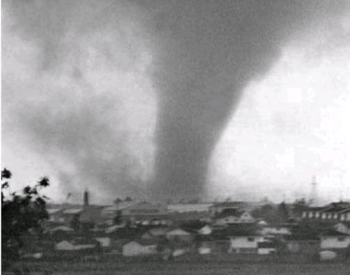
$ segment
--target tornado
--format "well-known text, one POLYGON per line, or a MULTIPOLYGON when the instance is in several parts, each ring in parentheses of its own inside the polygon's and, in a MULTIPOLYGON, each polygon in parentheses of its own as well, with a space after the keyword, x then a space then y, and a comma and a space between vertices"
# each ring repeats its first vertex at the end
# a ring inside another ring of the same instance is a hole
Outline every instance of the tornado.
POLYGON ((214 149, 229 119, 231 119, 248 84, 266 74, 278 58, 282 49, 294 41, 314 36, 314 32, 331 29, 333 20, 339 20, 349 9, 349 1, 307 0, 98 0, 7 0, 2 2, 3 66, 4 130, 4 137, 13 149, 22 145, 54 173, 62 191, 66 193, 80 192, 82 186, 88 187, 103 201, 117 197, 147 197, 155 201, 191 199, 203 196, 207 179, 208 166, 214 149))
POLYGON ((160 10, 155 18, 156 39, 153 78, 159 97, 156 136, 157 152, 155 164, 155 179, 151 191, 153 198, 174 199, 191 199, 203 196, 207 176, 208 164, 214 148, 226 124, 238 105, 244 89, 249 82, 264 75, 278 58, 282 47, 296 36, 317 18, 333 12, 340 8, 329 2, 306 1, 207 1, 177 1, 167 2, 168 5, 160 10))

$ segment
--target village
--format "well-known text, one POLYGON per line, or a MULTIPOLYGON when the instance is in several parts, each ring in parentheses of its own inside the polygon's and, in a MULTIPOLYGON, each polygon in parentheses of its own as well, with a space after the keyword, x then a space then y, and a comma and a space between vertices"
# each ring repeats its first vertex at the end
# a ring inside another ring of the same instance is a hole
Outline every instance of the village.
POLYGON ((141 201, 135 201, 129 198, 117 201, 112 205, 106 206, 90 205, 88 191, 84 191, 82 205, 63 204, 59 205, 48 205, 49 219, 44 223, 42 232, 30 232, 26 237, 26 248, 22 253, 22 258, 34 261, 54 261, 58 259, 68 261, 97 261, 125 259, 129 260, 146 258, 161 261, 183 259, 194 257, 206 259, 221 259, 249 262, 262 262, 266 261, 300 263, 320 261, 348 262, 350 254, 350 202, 334 202, 318 207, 312 207, 302 199, 291 204, 283 203, 277 204, 267 201, 256 203, 240 201, 230 201, 206 203, 159 204, 141 201))

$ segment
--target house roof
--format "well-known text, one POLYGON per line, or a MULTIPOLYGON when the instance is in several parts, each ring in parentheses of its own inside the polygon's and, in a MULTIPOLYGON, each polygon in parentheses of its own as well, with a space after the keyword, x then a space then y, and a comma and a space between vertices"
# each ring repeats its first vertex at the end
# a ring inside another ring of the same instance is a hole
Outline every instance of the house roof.
POLYGON ((175 212, 169 213, 169 218, 171 218, 171 220, 180 221, 190 221, 208 219, 210 218, 210 216, 209 212, 205 211, 200 212, 194 211, 190 212, 175 212))
POLYGON ((65 214, 78 214, 82 212, 84 210, 80 208, 81 209, 67 209, 62 212, 65 214))
POLYGON ((283 236, 286 241, 319 241, 319 236, 312 234, 292 234, 290 235, 283 236))
POLYGON ((55 227, 51 229, 50 230, 51 233, 58 231, 62 231, 69 232, 75 231, 71 228, 66 226, 58 226, 56 227, 55 227))
POLYGON ((340 214, 349 213, 350 211, 350 207, 345 209, 344 209, 339 212, 340 214))
POLYGON ((242 227, 244 226, 230 226, 228 227, 227 227, 220 229, 213 230, 211 236, 221 239, 227 239, 228 237, 241 236, 261 236, 261 234, 258 229, 254 226, 242 227))
POLYGON ((123 224, 118 225, 110 226, 112 227, 105 228, 105 232, 108 234, 109 234, 123 228, 125 228, 126 224, 127 226, 126 222, 121 223, 123 224))
POLYGON ((135 240, 131 240, 123 244, 123 245, 127 245, 133 242, 134 242, 142 246, 151 246, 159 244, 160 240, 158 239, 133 239, 135 240))
POLYGON ((175 229, 171 229, 165 234, 168 235, 190 235, 192 234, 187 231, 180 228, 173 228, 175 229))
POLYGON ((321 233, 321 236, 348 236, 350 239, 350 235, 342 232, 340 232, 334 229, 329 229, 321 233))
POLYGON ((53 214, 63 211, 63 210, 59 208, 60 209, 47 209, 47 211, 49 215, 52 214, 53 214))
POLYGON ((245 203, 241 201, 236 201, 238 202, 224 202, 216 203, 212 206, 210 207, 227 207, 234 208, 241 207, 245 205, 245 203))
POLYGON ((328 208, 326 207, 322 206, 324 207, 309 207, 306 209, 304 210, 309 211, 320 211, 325 210, 328 208))

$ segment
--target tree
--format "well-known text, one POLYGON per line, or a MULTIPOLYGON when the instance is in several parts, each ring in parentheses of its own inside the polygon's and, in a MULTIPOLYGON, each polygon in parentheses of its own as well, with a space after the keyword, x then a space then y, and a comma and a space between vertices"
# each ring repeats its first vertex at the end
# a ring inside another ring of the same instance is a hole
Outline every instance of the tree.
POLYGON ((42 222, 49 217, 46 209, 46 197, 40 194, 41 189, 49 186, 49 179, 46 177, 41 178, 34 187, 27 186, 23 188, 21 193, 10 191, 10 186, 8 181, 12 175, 10 171, 5 168, 1 172, 2 188, 1 194, 2 214, 2 269, 5 270, 10 264, 18 259, 20 255, 20 252, 24 245, 23 238, 24 235, 32 231, 40 232, 42 222))
POLYGON ((118 199, 117 197, 114 201, 114 204, 118 204, 124 201, 118 197, 118 199))
POLYGON ((287 203, 282 202, 282 203, 278 205, 277 211, 278 217, 280 221, 280 223, 284 223, 288 221, 289 216, 289 212, 288 207, 286 204, 287 203))

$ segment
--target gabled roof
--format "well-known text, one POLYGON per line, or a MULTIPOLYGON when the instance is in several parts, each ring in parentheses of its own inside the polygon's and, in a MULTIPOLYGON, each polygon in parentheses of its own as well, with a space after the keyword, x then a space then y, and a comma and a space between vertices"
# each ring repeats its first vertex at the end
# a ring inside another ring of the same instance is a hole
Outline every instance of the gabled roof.
POLYGON ((127 226, 126 222, 121 223, 123 224, 117 225, 116 225, 109 227, 105 229, 105 233, 109 234, 123 228, 125 228, 126 224, 127 226))
POLYGON ((349 213, 350 211, 350 207, 348 208, 346 208, 344 209, 339 212, 340 214, 349 213))
POLYGON ((174 229, 170 229, 166 234, 167 235, 190 235, 192 234, 187 231, 180 228, 172 228, 174 229))
POLYGON ((255 225, 248 226, 244 226, 238 225, 240 226, 230 226, 220 229, 213 230, 212 234, 211 235, 216 238, 226 239, 230 237, 239 236, 260 236, 262 235, 259 231, 255 225))
POLYGON ((70 232, 75 231, 71 228, 66 226, 59 226, 55 227, 51 229, 50 230, 51 233, 58 231, 70 232))
POLYGON ((133 239, 135 240, 131 240, 123 244, 124 245, 122 246, 127 245, 131 243, 134 242, 142 246, 151 246, 158 245, 160 241, 159 239, 133 239))

